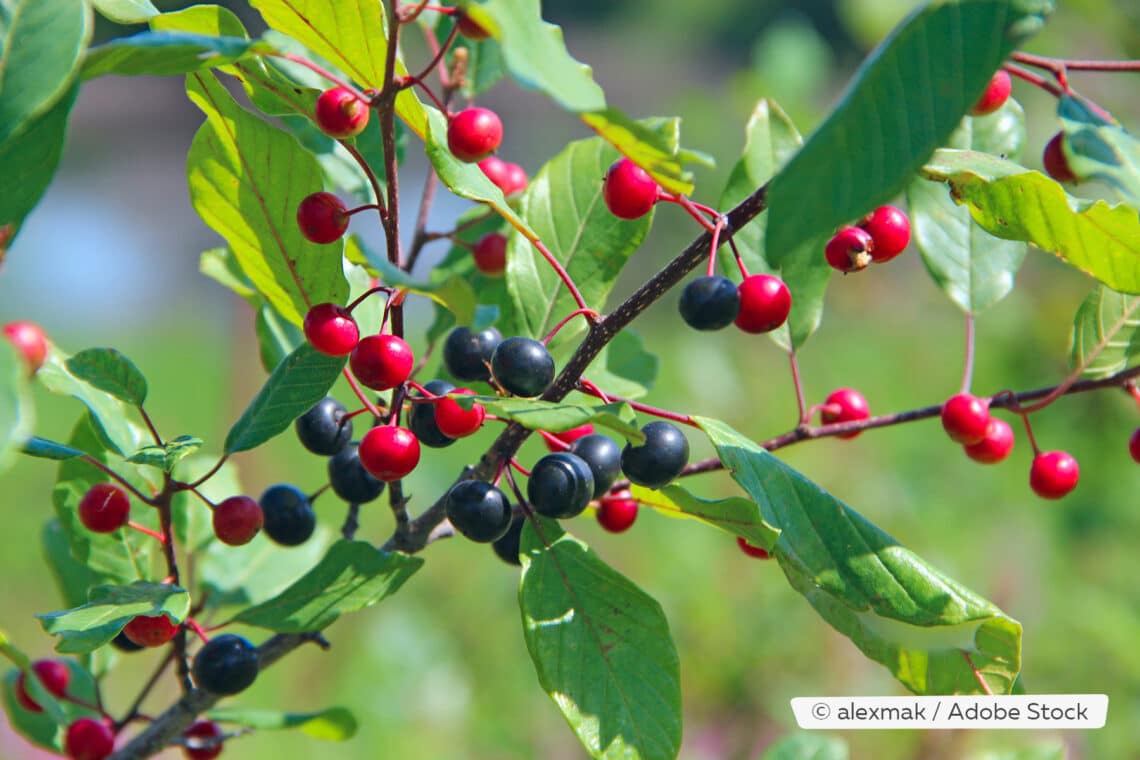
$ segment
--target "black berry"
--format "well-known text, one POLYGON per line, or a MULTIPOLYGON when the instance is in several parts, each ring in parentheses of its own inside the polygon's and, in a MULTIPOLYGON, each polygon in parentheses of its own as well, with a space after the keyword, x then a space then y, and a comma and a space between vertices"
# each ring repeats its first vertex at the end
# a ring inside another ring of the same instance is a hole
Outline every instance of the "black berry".
POLYGON ((492 542, 504 536, 510 526, 512 515, 511 506, 503 492, 496 487, 483 481, 473 480, 462 481, 451 488, 446 497, 445 506, 447 517, 457 531, 471 540, 482 543, 492 542))
POLYGON ((505 562, 512 565, 521 566, 521 562, 519 558, 521 538, 521 533, 526 520, 525 516, 519 515, 513 519, 506 533, 491 544, 496 555, 505 562))
POLYGON ((490 377, 490 372, 487 366, 495 349, 503 340, 501 333, 493 327, 477 332, 473 331, 468 327, 462 326, 454 329, 449 333, 443 348, 443 362, 449 373, 457 379, 465 381, 487 381, 490 377))
POLYGON ((130 653, 142 650, 144 647, 136 643, 127 637, 124 633, 121 632, 111 641, 111 645, 118 650, 125 653, 130 653))
POLYGON ((497 383, 505 390, 515 396, 530 398, 540 396, 549 386, 555 377, 555 364, 549 352, 542 343, 528 338, 515 336, 504 340, 495 350, 491 358, 491 371, 497 383))
POLYGON ((626 445, 621 457, 621 468, 632 483, 655 489, 665 486, 678 476, 688 462, 689 450, 687 439, 677 427, 665 421, 653 421, 641 428, 646 437, 645 443, 638 446, 626 445))
MULTIPOLYGON (((416 403, 413 407, 408 419, 408 427, 422 445, 434 448, 444 448, 454 443, 456 439, 444 435, 439 429, 435 414, 435 404, 427 403, 416 403)), ((455 386, 443 380, 434 380, 423 386, 427 391, 436 396, 443 396, 451 391, 455 390, 455 386)))
POLYGON ((342 450, 352 438, 352 421, 343 419, 347 413, 346 408, 334 398, 326 397, 295 421, 295 430, 302 445, 312 453, 324 456, 331 456, 342 450))
POLYGON ((581 457, 565 452, 544 455, 533 467, 527 486, 528 499, 538 513, 548 517, 562 519, 571 518, 584 511, 594 492, 594 481, 590 466, 581 457))
POLYGON ((369 502, 379 497, 384 489, 385 483, 376 478, 366 471, 361 462, 359 455, 359 442, 351 442, 328 460, 328 475, 332 489, 340 498, 350 503, 361 504, 369 502))
POLYGON ((272 486, 263 493, 259 501, 264 517, 263 529, 267 537, 276 543, 286 546, 297 546, 309 539, 314 532, 316 521, 315 515, 307 496, 294 486, 280 484, 272 486))
POLYGON ((737 285, 723 276, 709 276, 696 279, 687 284, 680 297, 679 310, 684 321, 695 329, 704 331, 719 330, 733 323, 740 311, 741 300, 737 285))
POLYGON ((245 638, 232 634, 223 634, 213 638, 203 646, 194 659, 192 669, 194 680, 198 687, 217 695, 232 695, 243 691, 251 685, 257 677, 259 667, 257 649, 245 638))
POLYGON ((584 460, 590 468, 594 482, 592 498, 598 498, 608 491, 621 474, 621 450, 614 440, 604 435, 591 434, 574 441, 568 451, 584 460))

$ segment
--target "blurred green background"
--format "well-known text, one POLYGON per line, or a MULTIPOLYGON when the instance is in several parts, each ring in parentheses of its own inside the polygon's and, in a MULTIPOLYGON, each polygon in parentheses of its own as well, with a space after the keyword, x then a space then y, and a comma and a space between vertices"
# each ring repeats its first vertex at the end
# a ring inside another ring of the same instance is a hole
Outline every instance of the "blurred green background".
MULTIPOLYGON (((1108 726, 1092 733, 856 732, 841 734, 854 758, 885 758, 1140 757, 1140 517, 1137 470, 1125 450, 1137 410, 1123 392, 1066 398, 1034 420, 1043 447, 1069 449, 1082 463, 1082 484, 1059 504, 1038 500, 1027 488, 1029 449, 1021 437, 1011 459, 991 469, 973 464, 930 421, 786 449, 780 455, 941 569, 995 602, 1025 626, 1023 677, 1031 693, 1109 693, 1108 726)), ((0 268, 0 322, 20 317, 41 322, 64 350, 112 344, 131 356, 151 380, 150 412, 167 435, 197 434, 216 450, 227 428, 262 382, 247 306, 197 274, 197 253, 218 243, 189 207, 184 176, 184 154, 201 119, 175 79, 104 79, 83 87, 60 175, 0 268)), ((447 541, 429 547, 426 566, 399 595, 330 629, 332 653, 307 648, 266 673, 235 705, 303 711, 345 704, 360 718, 360 733, 348 743, 329 746, 295 733, 264 733, 232 743, 226 758, 579 758, 584 754, 538 685, 525 650, 515 598, 517 572, 469 541, 447 541)), ((686 144, 715 154, 719 169, 698 172, 697 199, 714 204, 743 140, 743 123, 758 97, 774 97, 808 133, 866 53, 915 4, 896 0, 558 1, 545 3, 547 17, 565 25, 569 49, 591 65, 612 102, 634 115, 682 114, 686 144)), ((685 708, 684 759, 754 758, 795 728, 787 700, 806 695, 896 695, 902 688, 820 620, 773 564, 750 560, 725 533, 644 512, 628 534, 605 535, 587 514, 568 526, 664 604, 681 657, 685 708)), ((957 389, 964 320, 931 281, 913 251, 889 267, 831 282, 824 325, 800 356, 809 402, 843 384, 861 388, 877 413, 937 403, 957 389)), ((712 338, 679 328, 674 299, 666 298, 637 325, 663 367, 652 404, 724 418, 758 440, 792 427, 795 407, 786 359, 769 340, 729 331, 712 338)), ((1016 292, 980 318, 976 388, 982 392, 1053 384, 1065 375, 1071 317, 1092 283, 1048 257, 1033 252, 1019 275, 1016 292)), ((56 467, 35 459, 3 475, 0 627, 34 657, 51 653, 33 615, 60 603, 38 549, 56 467)), ((1140 56, 1140 7, 1132 0, 1065 2, 1032 50, 1074 57, 1140 56)), ((505 83, 486 98, 508 124, 503 156, 533 171, 584 128, 536 95, 505 83)), ((282 478, 314 490, 324 479, 324 461, 305 454, 290 434, 236 460, 246 492, 255 495, 282 478)), ((621 297, 690 239, 695 231, 677 211, 661 209, 651 238, 635 256, 615 296, 621 297)), ((429 454, 410 482, 413 510, 428 504, 488 439, 483 437, 429 454)), ((1134 75, 1078 75, 1075 84, 1130 124, 1139 117, 1134 75)), ((1057 127, 1050 97, 1017 83, 1015 93, 1030 114, 1028 155, 1035 156, 1057 127)), ((127 657, 105 687, 113 710, 124 710, 158 654, 127 657)), ((62 439, 80 412, 78 402, 37 394, 37 434, 62 439)), ((381 542, 392 528, 386 505, 378 501, 363 510, 361 537, 381 542)), ((0 758, 39 757, 8 730, 0 717, 0 758)), ((731 493, 731 480, 722 475, 693 479, 698 492, 731 493)), ((465 206, 442 197, 432 217, 440 230, 465 206)), ((322 522, 338 527, 344 508, 326 496, 317 506, 322 522)), ((407 183, 418 187, 423 158, 410 146, 407 183)), ((411 324, 423 329, 431 315, 422 305, 412 308, 411 324)), ((133 31, 99 23, 98 39, 133 31)), ((531 462, 541 449, 531 442, 521 458, 531 462)), ((168 691, 149 703, 156 712, 170 698, 168 691)), ((694 436, 694 458, 709 454, 694 436)))

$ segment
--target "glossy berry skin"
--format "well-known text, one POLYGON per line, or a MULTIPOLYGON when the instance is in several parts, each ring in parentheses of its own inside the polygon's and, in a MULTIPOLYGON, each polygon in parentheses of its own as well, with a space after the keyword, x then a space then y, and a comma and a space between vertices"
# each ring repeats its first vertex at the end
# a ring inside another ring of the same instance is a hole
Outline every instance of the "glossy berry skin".
POLYGON ((457 23, 460 33, 470 40, 476 41, 488 39, 490 35, 484 28, 461 12, 457 16, 457 23))
POLYGON ((474 395, 475 391, 468 389, 460 389, 451 392, 442 399, 434 404, 436 421, 438 429, 445 435, 452 438, 461 438, 471 435, 479 430, 483 425, 486 415, 485 407, 477 403, 473 404, 470 410, 465 409, 452 397, 456 395, 474 395))
POLYGON ((983 441, 991 419, 988 404, 983 400, 966 393, 962 393, 952 397, 944 403, 941 413, 942 426, 952 440, 965 445, 973 445, 983 441))
MULTIPOLYGON (((39 660, 31 664, 31 669, 43 687, 56 698, 61 699, 66 696, 71 676, 70 670, 65 663, 57 660, 39 660)), ((18 704, 27 711, 35 713, 43 712, 43 708, 31 697, 27 690, 26 683, 27 672, 21 672, 17 678, 15 686, 15 694, 18 704)))
POLYGON ((296 487, 284 483, 269 487, 258 500, 263 513, 263 530, 269 539, 282 546, 299 546, 310 538, 315 530, 316 518, 308 497, 296 487))
POLYGON ((733 323, 741 309, 741 296, 736 284, 727 278, 720 276, 705 276, 693 280, 686 285, 682 292, 679 303, 679 311, 682 318, 689 326, 702 331, 719 330, 733 323))
POLYGON ((411 374, 415 358, 412 349, 402 338, 388 334, 365 336, 351 352, 349 362, 353 374, 360 383, 373 390, 382 391, 394 388, 405 382, 411 374))
MULTIPOLYGON (((409 428, 423 446, 434 448, 444 448, 454 443, 456 439, 444 435, 439 429, 435 415, 435 405, 431 403, 417 403, 412 406, 408 419, 409 428)), ((455 386, 443 380, 433 380, 423 387, 430 393, 437 396, 442 396, 454 390, 455 386)), ((418 397, 422 395, 417 392, 413 392, 413 396, 418 397)))
POLYGON ((4 325, 0 330, 3 334, 12 344, 28 365, 30 374, 34 374, 44 364, 48 351, 48 341, 42 329, 34 323, 25 321, 16 321, 4 325))
POLYGON ((512 395, 527 398, 539 397, 553 381, 555 374, 555 364, 549 352, 542 343, 528 338, 517 336, 503 340, 495 349, 491 358, 491 372, 497 383, 506 391, 512 395))
POLYGON ((67 730, 64 745, 65 752, 70 760, 103 760, 113 753, 115 737, 112 729, 103 721, 92 718, 80 718, 72 723, 67 730))
POLYGON ((638 502, 633 499, 630 490, 622 490, 615 494, 602 498, 595 515, 600 526, 607 531, 613 533, 620 533, 629 529, 636 520, 639 509, 638 502))
POLYGON ((792 299, 789 289, 779 277, 763 274, 746 277, 738 288, 740 299, 740 309, 734 321, 735 325, 744 332, 753 334, 766 333, 776 329, 785 323, 790 312, 792 299))
POLYGON ((1059 183, 1076 183, 1078 179, 1071 169, 1062 147, 1063 139, 1063 133, 1059 132, 1050 139, 1043 152, 1043 164, 1047 174, 1059 183))
POLYGON ((494 112, 484 108, 475 107, 463 110, 452 117, 448 126, 448 145, 451 152, 457 159, 468 163, 481 161, 498 149, 503 137, 503 127, 499 118, 494 112))
POLYGON ((688 462, 689 446, 684 434, 674 425, 665 421, 653 421, 641 428, 647 440, 638 446, 627 444, 622 453, 621 462, 622 470, 632 483, 654 489, 660 488, 675 480, 688 462))
MULTIPOLYGON (((594 433, 594 426, 587 422, 586 424, 564 431, 549 434, 554 438, 568 445, 572 444, 579 439, 594 433)), ((566 447, 560 447, 543 437, 544 444, 548 451, 554 452, 559 451, 566 450, 566 447)))
POLYGON ((458 483, 449 490, 445 499, 445 509, 448 519, 459 533, 471 540, 480 543, 490 543, 502 538, 507 532, 512 520, 512 509, 507 499, 500 489, 484 481, 466 480, 458 483))
POLYGON ((766 550, 752 544, 742 537, 737 537, 737 543, 742 552, 750 557, 758 559, 769 559, 772 555, 766 550))
POLYGON ((370 502, 379 497, 384 489, 385 483, 374 477, 365 470, 359 456, 359 442, 352 442, 335 455, 329 458, 327 467, 330 485, 338 497, 351 504, 362 504, 370 502))
POLYGON ((509 197, 525 191, 528 185, 528 176, 524 167, 516 163, 506 162, 506 175, 505 186, 503 189, 504 195, 509 197))
POLYGON ((123 634, 134 643, 147 648, 152 648, 161 646, 173 639, 179 628, 179 624, 172 622, 164 613, 156 616, 135 616, 123 629, 123 634))
POLYGON ((502 160, 496 156, 490 156, 477 163, 479 167, 487 178, 501 190, 504 195, 508 197, 526 190, 528 180, 525 170, 520 165, 502 160))
POLYGON ((206 720, 193 723, 183 734, 186 743, 183 748, 184 755, 191 760, 213 760, 221 754, 223 749, 223 744, 220 740, 215 743, 209 742, 224 735, 222 728, 215 722, 206 720))
POLYGON ((563 451, 543 456, 533 467, 527 485, 527 496, 536 512, 547 517, 562 519, 572 518, 583 512, 594 494, 593 475, 588 464, 578 456, 563 451))
POLYGON ((322 244, 332 243, 341 238, 349 225, 350 218, 347 212, 347 208, 337 196, 327 192, 316 192, 303 199, 297 208, 297 222, 303 236, 311 242, 322 244))
POLYGON ((232 634, 223 634, 213 638, 200 649, 193 660, 192 673, 197 686, 213 694, 223 696, 233 695, 245 690, 255 681, 259 669, 257 649, 245 638, 232 634))
POLYGON ((1140 428, 1138 428, 1131 436, 1129 440, 1129 451, 1130 455, 1135 462, 1140 463, 1140 428))
POLYGON ((492 542, 492 549, 501 560, 512 565, 521 566, 521 561, 519 557, 521 541, 521 533, 527 518, 520 515, 513 519, 504 535, 492 542))
POLYGON ((872 237, 871 260, 876 263, 883 263, 894 258, 906 248, 910 241, 911 231, 909 219, 904 212, 893 206, 879 206, 867 216, 859 226, 872 237))
POLYGON ((345 88, 337 86, 323 92, 319 97, 316 104, 315 115, 317 126, 327 135, 336 139, 347 139, 359 135, 367 126, 370 114, 370 107, 345 88))
POLYGON ((307 312, 303 324, 303 331, 307 339, 314 349, 323 354, 333 356, 345 356, 351 353, 359 341, 359 329, 354 319, 345 307, 331 303, 323 303, 314 306, 307 312))
POLYGON ((259 504, 249 496, 240 495, 228 498, 217 504, 213 511, 212 525, 215 536, 224 544, 232 546, 241 546, 250 542, 260 531, 264 523, 264 515, 259 504))
POLYGON ((480 239, 473 247, 473 258, 476 268, 484 274, 491 276, 499 276, 505 272, 507 255, 507 237, 499 233, 489 233, 480 239))
POLYGON ((621 449, 614 440, 604 435, 594 434, 585 436, 577 440, 571 445, 569 452, 584 460, 590 468, 594 483, 592 498, 601 498, 621 475, 621 449))
POLYGON ((863 270, 872 262, 873 239, 867 231, 859 227, 848 226, 840 229, 825 246, 825 257, 829 265, 840 272, 848 273, 863 270))
MULTIPOLYGON (((825 408, 820 412, 823 425, 869 419, 870 415, 869 405, 864 396, 856 390, 849 388, 841 388, 832 392, 825 400, 825 408), (836 409, 827 409, 834 406, 836 409)), ((863 431, 855 431, 837 436, 842 439, 851 439, 856 437, 863 431)))
POLYGON ((979 443, 964 446, 964 451, 970 459, 985 464, 992 464, 1000 462, 1007 458, 1014 446, 1015 439, 1011 426, 1003 420, 991 417, 985 436, 979 443))
POLYGON ((465 326, 454 328, 449 334, 443 348, 443 360, 448 372, 456 378, 463 381, 487 381, 490 377, 489 362, 494 351, 503 339, 501 334, 496 328, 492 327, 476 332, 465 326))
POLYGON ((993 113, 1001 108, 1009 98, 1012 90, 1012 82, 1009 73, 1002 69, 998 69, 991 78, 985 90, 970 112, 972 116, 983 116, 993 113))
POLYGON ((140 651, 145 648, 140 646, 129 639, 121 632, 109 643, 116 649, 125 653, 132 653, 140 651))
POLYGON ((78 514, 81 522, 89 530, 96 533, 111 533, 126 525, 129 519, 130 502, 127 494, 120 486, 110 483, 99 483, 91 487, 80 500, 78 507, 78 514))
POLYGON ((352 439, 353 426, 351 419, 346 420, 347 410, 339 401, 331 397, 326 397, 313 406, 309 411, 297 418, 295 422, 295 430, 300 441, 307 450, 320 456, 332 456, 345 447, 352 439))
POLYGON ((360 460, 366 471, 381 481, 389 482, 401 479, 413 471, 420 459, 421 449, 417 437, 408 429, 391 425, 382 425, 373 428, 366 434, 360 443, 358 451, 360 460))
POLYGON ((1066 452, 1057 450, 1040 453, 1035 457, 1031 466, 1030 485, 1032 489, 1038 496, 1048 499, 1060 499, 1072 491, 1078 484, 1080 472, 1077 460, 1066 452))
POLYGON ((621 158, 609 167, 605 178, 603 188, 603 199, 608 209, 617 217, 628 220, 638 219, 647 214, 657 202, 660 189, 656 181, 643 169, 628 158, 621 158))

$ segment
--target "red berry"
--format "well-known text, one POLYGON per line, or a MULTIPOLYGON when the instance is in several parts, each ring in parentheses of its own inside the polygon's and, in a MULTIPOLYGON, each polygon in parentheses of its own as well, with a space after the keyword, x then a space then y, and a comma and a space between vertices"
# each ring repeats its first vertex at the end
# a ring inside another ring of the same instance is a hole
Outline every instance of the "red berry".
MULTIPOLYGON (((43 687, 54 696, 61 699, 66 696, 71 674, 70 670, 65 663, 57 660, 40 660, 31 664, 31 669, 43 687)), ((29 694, 26 688, 26 670, 17 676, 15 697, 22 708, 34 713, 41 713, 43 709, 29 694)))
POLYGON ((1078 179, 1071 169, 1062 147, 1063 139, 1063 133, 1059 132, 1050 139, 1043 152, 1043 165, 1049 176, 1060 183, 1076 183, 1078 179))
POLYGON ((1050 499, 1060 499, 1072 491, 1077 485, 1079 478, 1079 467, 1077 461, 1069 453, 1057 450, 1037 454, 1032 463, 1030 475, 1030 486, 1039 497, 1050 499))
POLYGON ((740 549, 748 556, 758 559, 768 559, 772 555, 766 550, 752 544, 742 537, 737 537, 737 543, 740 549))
POLYGON ((300 202, 297 211, 297 221, 303 236, 312 242, 322 244, 332 243, 341 238, 348 226, 350 218, 346 207, 338 197, 328 192, 318 192, 309 195, 300 202))
POLYGON ((30 373, 34 374, 44 363, 48 350, 48 344, 47 339, 42 329, 34 323, 26 321, 18 321, 5 324, 1 329, 3 333, 23 357, 30 369, 30 373))
POLYGON ((65 748, 68 757, 72 760, 103 760, 114 751, 114 734, 111 728, 103 721, 91 718, 80 718, 69 726, 66 733, 65 748))
POLYGON ((478 166, 488 178, 502 191, 506 197, 525 190, 528 182, 525 170, 518 164, 507 162, 493 155, 478 162, 478 166))
POLYGON ((224 735, 221 727, 216 722, 206 720, 194 722, 183 734, 185 740, 184 751, 185 756, 191 760, 212 760, 221 754, 224 744, 220 741, 213 741, 224 735))
POLYGON ((503 135, 502 123, 497 115, 488 109, 476 107, 464 110, 452 117, 448 127, 448 145, 454 156, 460 160, 468 163, 480 161, 494 152, 500 145, 503 135))
POLYGON ((525 168, 516 163, 506 162, 506 187, 502 190, 507 197, 525 191, 528 185, 528 178, 525 168))
POLYGON ((784 324, 790 312, 792 300, 790 292, 785 283, 776 276, 762 274, 748 276, 737 288, 741 299, 740 309, 734 324, 745 332, 754 334, 770 332, 784 324))
POLYGON ((323 303, 312 307, 305 316, 303 327, 304 334, 314 349, 321 353, 332 356, 344 356, 351 353, 359 341, 359 328, 348 310, 342 306, 331 303, 323 303))
POLYGON ((357 136, 367 127, 371 108, 347 89, 339 86, 324 91, 317 100, 315 115, 317 125, 326 135, 338 139, 345 139, 357 136))
MULTIPOLYGON (((568 445, 581 438, 594 433, 594 426, 589 423, 561 432, 551 433, 552 437, 568 445)), ((544 444, 549 451, 554 452, 566 450, 565 447, 559 447, 544 438, 544 444)))
POLYGON ((110 483, 100 483, 91 487, 80 500, 78 507, 78 514, 81 522, 88 529, 97 533, 111 533, 126 525, 129 519, 130 501, 125 491, 117 485, 110 483))
POLYGON ((364 385, 374 390, 382 391, 397 387, 407 380, 414 365, 414 355, 409 345, 402 339, 396 336, 387 334, 380 334, 366 337, 360 341, 351 352, 350 366, 355 377, 364 385))
POLYGON ((378 479, 387 482, 398 480, 408 475, 418 464, 420 457, 420 444, 415 435, 409 430, 398 426, 384 425, 372 428, 361 441, 358 450, 360 460, 366 471, 378 479))
POLYGON ((997 463, 1003 461, 1012 451, 1014 444, 1014 434, 1009 424, 1000 419, 991 418, 984 437, 979 443, 964 446, 965 453, 973 460, 985 464, 997 463))
POLYGON ((1129 452, 1134 461, 1140 464, 1140 427, 1131 435, 1129 442, 1129 452))
POLYGON ((620 533, 629 529, 636 520, 639 509, 638 502, 632 498, 631 492, 626 488, 611 495, 604 496, 601 500, 595 515, 598 522, 602 528, 611 533, 620 533))
POLYGON ((457 15, 459 32, 466 37, 471 40, 477 41, 487 39, 490 35, 484 28, 460 11, 457 15))
POLYGON ((891 260, 904 250, 909 243, 911 234, 910 224, 907 216, 903 211, 893 206, 886 205, 876 209, 867 216, 859 226, 871 236, 872 243, 869 253, 874 263, 881 263, 891 260))
POLYGON ((458 389, 451 392, 446 396, 434 403, 435 422, 440 432, 451 438, 461 438, 471 435, 480 429, 486 417, 485 407, 475 402, 470 410, 466 410, 450 397, 454 395, 475 395, 475 391, 468 389, 458 389))
POLYGON ((233 546, 239 546, 249 543, 261 529, 264 521, 264 514, 257 501, 247 496, 235 496, 225 499, 213 509, 212 524, 215 535, 223 543, 233 546))
POLYGON ((1008 99, 1011 93, 1012 87, 1011 77, 1005 70, 1001 69, 995 72, 982 95, 972 108, 971 116, 981 116, 993 113, 1002 107, 1008 99))
POLYGON ((976 445, 985 438, 991 418, 987 402, 967 393, 962 393, 952 397, 944 403, 941 413, 941 419, 943 427, 952 440, 965 445, 976 445))
POLYGON ((643 169, 628 158, 621 158, 609 167, 603 185, 603 199, 609 210, 617 217, 628 220, 637 219, 647 214, 653 207, 657 201, 660 189, 656 181, 643 169))
POLYGON ((825 248, 825 257, 829 265, 839 271, 846 273, 858 271, 867 267, 872 261, 871 251, 873 247, 873 239, 867 231, 858 227, 847 226, 840 229, 827 244, 825 248))
MULTIPOLYGON (((823 424, 831 424, 869 419, 870 415, 869 405, 864 396, 856 390, 849 388, 841 388, 834 391, 826 398, 824 407, 821 412, 821 416, 823 424)), ((851 439, 858 436, 862 431, 855 431, 838 435, 842 439, 851 439)))
POLYGON ((480 239, 473 247, 473 257, 476 268, 483 273, 492 276, 500 276, 506 269, 506 257, 507 237, 499 233, 489 233, 480 239))
POLYGON ((179 628, 179 624, 172 622, 164 613, 156 616, 138 616, 132 619, 123 629, 123 634, 132 642, 143 647, 159 647, 173 639, 179 628))

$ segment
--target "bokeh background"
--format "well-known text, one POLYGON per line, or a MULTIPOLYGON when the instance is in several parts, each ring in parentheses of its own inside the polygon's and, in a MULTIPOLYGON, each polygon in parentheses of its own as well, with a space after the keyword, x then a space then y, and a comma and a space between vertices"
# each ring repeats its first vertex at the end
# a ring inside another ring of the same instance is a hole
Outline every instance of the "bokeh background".
MULTIPOLYGON (((1082 463, 1082 484, 1059 504, 1038 500, 1026 486, 1030 454, 1022 437, 1009 461, 992 468, 972 464, 932 421, 873 432, 851 442, 821 441, 787 449, 780 455, 940 568, 994 601, 1025 625, 1023 679, 1032 693, 1109 693, 1109 725, 1099 732, 837 732, 855 758, 1140 758, 1140 517, 1137 470, 1125 450, 1138 411, 1123 392, 1066 398, 1034 420, 1043 446, 1068 448, 1082 463)), ((186 101, 180 80, 106 78, 81 91, 61 171, 0 268, 0 320, 33 319, 65 350, 112 344, 131 356, 151 380, 151 412, 164 432, 197 434, 216 450, 229 425, 262 383, 248 306, 196 272, 199 252, 219 243, 189 207, 184 172, 185 153, 202 116, 186 101)), ((469 541, 448 541, 429 547, 425 569, 397 596, 330 629, 333 651, 303 650, 268 672, 236 704, 303 711, 345 704, 360 718, 360 734, 345 744, 327 745, 295 733, 262 733, 228 746, 226 756, 256 759, 305 757, 442 759, 579 758, 582 751, 538 685, 524 647, 515 596, 518 573, 469 541)), ((570 51, 590 64, 612 101, 634 116, 682 114, 686 144, 717 156, 717 170, 698 170, 697 199, 714 204, 743 141, 743 124, 758 97, 774 97, 809 133, 869 49, 916 4, 899 0, 704 0, 558 0, 544 3, 547 18, 564 25, 570 51)), ((569 527, 664 604, 682 661, 686 760, 757 758, 774 741, 796 731, 787 700, 800 695, 896 695, 902 688, 820 620, 773 564, 750 560, 723 533, 644 512, 630 533, 604 534, 587 514, 569 527)), ((957 389, 964 320, 910 252, 889 267, 831 282, 823 328, 800 355, 806 390, 813 403, 841 384, 861 388, 877 413, 936 403, 957 389)), ((794 399, 785 357, 768 340, 728 331, 713 338, 678 328, 674 298, 666 298, 637 327, 663 361, 652 403, 726 419, 759 440, 794 424, 794 399)), ((986 392, 1051 384, 1064 376, 1072 316, 1092 283, 1043 254, 1031 252, 1012 295, 980 318, 976 388, 986 392)), ((23 462, 1 480, 0 626, 36 657, 51 649, 32 615, 60 605, 38 549, 56 467, 39 460, 23 462)), ((1032 50, 1075 57, 1140 56, 1140 7, 1131 0, 1066 1, 1032 50)), ((484 99, 508 125, 503 155, 533 172, 568 140, 586 136, 580 122, 507 82, 484 99)), ((246 493, 255 494, 284 478, 312 490, 324 479, 324 461, 305 454, 290 434, 236 460, 246 493)), ((680 214, 664 208, 614 296, 627 292, 695 234, 680 214)), ((429 454, 410 482, 414 508, 427 504, 482 444, 467 442, 429 454)), ((1131 124, 1140 116, 1135 74, 1076 76, 1076 85, 1131 124)), ((1029 112, 1029 165, 1057 126, 1051 98, 1018 82, 1014 92, 1029 112)), ((62 439, 80 412, 78 402, 37 393, 37 434, 62 439)), ((157 654, 131 656, 105 685, 110 706, 122 711, 157 654)), ((364 510, 361 537, 382 541, 391 528, 387 507, 378 501, 364 510)), ((9 731, 0 716, 0 758, 40 757, 9 731)), ((432 217, 440 230, 466 205, 443 194, 432 217)), ((732 492, 727 476, 708 476, 692 484, 707 494, 732 492)), ((327 498, 317 506, 322 522, 339 526, 344 508, 327 498)), ((406 182, 418 187, 423 157, 410 145, 406 182)), ((135 31, 99 21, 97 41, 135 31)), ((227 2, 256 31, 261 20, 241 2, 227 2)), ((430 314, 415 307, 410 324, 425 328, 430 314)), ((173 695, 166 691, 150 703, 156 711, 173 695)), ((539 454, 531 442, 522 461, 539 454)))

